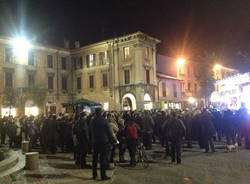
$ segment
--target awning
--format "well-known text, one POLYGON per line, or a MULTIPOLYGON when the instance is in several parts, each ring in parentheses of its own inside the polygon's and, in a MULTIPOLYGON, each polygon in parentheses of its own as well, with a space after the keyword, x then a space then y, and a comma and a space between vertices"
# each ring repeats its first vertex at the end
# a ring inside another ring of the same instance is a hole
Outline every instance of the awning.
POLYGON ((92 101, 85 99, 81 98, 83 99, 80 99, 76 100, 71 103, 65 103, 61 104, 65 107, 68 106, 78 105, 89 106, 96 106, 101 105, 101 103, 92 101))

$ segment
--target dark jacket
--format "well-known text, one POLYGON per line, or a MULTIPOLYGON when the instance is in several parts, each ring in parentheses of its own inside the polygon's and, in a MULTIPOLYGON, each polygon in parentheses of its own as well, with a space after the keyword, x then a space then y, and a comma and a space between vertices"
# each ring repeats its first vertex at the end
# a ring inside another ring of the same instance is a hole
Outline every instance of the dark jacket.
POLYGON ((80 145, 85 145, 87 146, 89 139, 88 126, 87 122, 85 118, 81 118, 83 119, 79 119, 76 123, 76 124, 73 129, 73 134, 75 134, 80 145))
POLYGON ((94 116, 90 124, 91 126, 92 143, 95 144, 101 144, 99 143, 107 144, 110 140, 112 138, 112 134, 109 127, 107 120, 105 119, 101 116, 94 116))
POLYGON ((182 137, 184 137, 185 136, 186 128, 182 120, 178 119, 179 118, 172 117, 169 121, 168 120, 166 125, 167 127, 167 136, 170 141, 174 141, 182 139, 182 137))

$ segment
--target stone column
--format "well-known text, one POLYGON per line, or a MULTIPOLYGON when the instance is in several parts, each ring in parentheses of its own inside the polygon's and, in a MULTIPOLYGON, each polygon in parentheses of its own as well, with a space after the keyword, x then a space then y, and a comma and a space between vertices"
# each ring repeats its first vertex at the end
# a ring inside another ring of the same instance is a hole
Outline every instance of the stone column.
POLYGON ((39 153, 37 152, 29 152, 31 153, 26 153, 25 155, 26 157, 25 162, 26 160, 25 164, 25 168, 28 170, 35 170, 39 169, 39 153))
POLYGON ((136 106, 137 110, 144 110, 144 89, 142 87, 138 86, 136 89, 136 106))
POLYGON ((152 51, 153 49, 152 55, 153 69, 153 84, 156 85, 157 85, 156 69, 156 47, 154 44, 152 51))

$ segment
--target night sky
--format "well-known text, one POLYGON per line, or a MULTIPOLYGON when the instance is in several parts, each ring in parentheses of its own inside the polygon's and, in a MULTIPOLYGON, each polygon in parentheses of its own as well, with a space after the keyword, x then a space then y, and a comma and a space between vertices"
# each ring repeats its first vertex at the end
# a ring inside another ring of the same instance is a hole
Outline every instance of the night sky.
POLYGON ((242 66, 246 69, 246 62, 250 63, 250 0, 160 0, 83 0, 79 1, 73 0, 0 0, 0 34, 12 36, 24 33, 28 37, 40 42, 46 42, 59 46, 63 44, 63 39, 66 38, 70 40, 72 45, 75 40, 79 40, 83 46, 84 45, 121 35, 138 31, 144 32, 161 40, 163 42, 157 48, 159 53, 171 56, 182 56, 193 59, 204 58, 213 55, 223 64, 225 63, 236 66, 242 66))

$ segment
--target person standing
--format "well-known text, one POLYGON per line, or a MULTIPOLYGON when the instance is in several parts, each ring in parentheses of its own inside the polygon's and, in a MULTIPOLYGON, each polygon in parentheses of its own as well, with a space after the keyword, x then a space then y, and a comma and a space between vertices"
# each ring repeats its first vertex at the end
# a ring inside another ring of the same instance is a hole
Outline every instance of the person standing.
POLYGON ((93 150, 92 170, 93 174, 93 179, 96 180, 97 178, 97 165, 99 155, 100 157, 100 164, 101 176, 101 180, 107 180, 111 178, 106 175, 107 161, 107 150, 108 144, 112 138, 112 134, 110 130, 109 125, 106 119, 105 120, 101 114, 102 112, 101 108, 97 108, 95 111, 95 115, 93 119, 91 121, 91 126, 93 150))
POLYGON ((76 165, 80 165, 81 168, 89 168, 90 166, 86 164, 86 159, 88 148, 89 135, 88 134, 88 127, 86 119, 86 114, 87 113, 83 112, 81 114, 80 112, 80 117, 75 126, 74 127, 73 131, 76 136, 76 165))
POLYGON ((172 116, 170 120, 171 121, 168 121, 166 125, 167 131, 168 140, 170 141, 171 145, 171 157, 172 163, 175 163, 177 160, 177 164, 181 164, 181 150, 182 140, 185 135, 186 128, 182 120, 179 119, 176 112, 172 112, 172 116))
POLYGON ((144 115, 145 115, 142 122, 143 139, 143 143, 146 148, 146 150, 150 150, 152 147, 152 137, 154 125, 154 122, 151 116, 148 111, 145 111, 144 115))
POLYGON ((135 165, 136 167, 136 160, 135 155, 136 157, 136 153, 137 137, 138 139, 137 133, 137 129, 136 124, 130 117, 128 120, 128 124, 125 129, 125 133, 127 141, 127 145, 130 157, 130 166, 134 167, 135 165))

